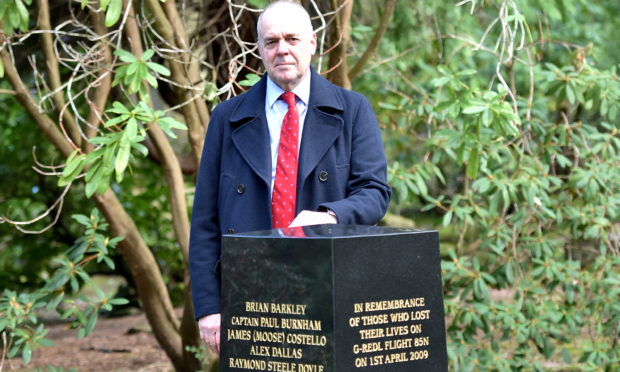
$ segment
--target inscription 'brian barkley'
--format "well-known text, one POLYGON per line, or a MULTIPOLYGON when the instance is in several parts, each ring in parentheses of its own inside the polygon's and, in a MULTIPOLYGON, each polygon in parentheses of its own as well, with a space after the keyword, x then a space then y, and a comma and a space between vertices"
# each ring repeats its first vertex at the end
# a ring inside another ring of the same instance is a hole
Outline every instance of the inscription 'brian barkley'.
POLYGON ((246 312, 257 312, 278 314, 297 315, 305 315, 307 305, 299 304, 293 304, 271 303, 261 302, 245 301, 245 308, 246 312))

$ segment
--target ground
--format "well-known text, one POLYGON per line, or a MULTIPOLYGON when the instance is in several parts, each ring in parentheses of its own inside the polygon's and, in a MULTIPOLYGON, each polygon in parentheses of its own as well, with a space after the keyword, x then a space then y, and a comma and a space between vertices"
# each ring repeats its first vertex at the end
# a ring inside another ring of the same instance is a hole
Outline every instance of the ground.
POLYGON ((109 318, 100 317, 96 327, 92 333, 84 339, 78 340, 76 330, 68 329, 67 324, 60 323, 50 324, 48 338, 54 342, 54 347, 40 347, 33 354, 32 362, 27 366, 23 366, 21 359, 4 360, 3 365, 0 364, 0 372, 9 371, 36 371, 38 367, 43 371, 48 372, 48 366, 61 367, 66 371, 74 367, 80 372, 88 371, 125 372, 167 372, 173 369, 164 352, 158 344, 152 333, 144 315, 139 314, 121 317, 109 318))

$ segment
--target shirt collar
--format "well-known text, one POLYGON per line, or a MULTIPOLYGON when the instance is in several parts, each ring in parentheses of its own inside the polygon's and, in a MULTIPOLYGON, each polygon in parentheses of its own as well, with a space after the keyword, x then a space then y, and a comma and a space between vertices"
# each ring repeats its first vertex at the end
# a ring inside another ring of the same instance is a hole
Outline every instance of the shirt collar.
MULTIPOLYGON (((284 90, 277 85, 269 76, 267 76, 266 93, 266 100, 268 107, 272 108, 274 104, 278 99, 284 91, 284 90)), ((310 93, 310 78, 311 74, 309 72, 306 77, 294 88, 292 92, 296 94, 300 101, 304 103, 307 107, 310 93)))

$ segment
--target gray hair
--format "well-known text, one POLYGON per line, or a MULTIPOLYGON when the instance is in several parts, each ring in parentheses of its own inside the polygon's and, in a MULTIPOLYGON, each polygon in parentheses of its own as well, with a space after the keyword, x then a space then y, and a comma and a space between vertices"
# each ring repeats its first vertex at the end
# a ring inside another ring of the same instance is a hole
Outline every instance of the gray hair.
POLYGON ((296 1, 292 0, 276 0, 267 5, 263 10, 260 15, 258 19, 256 28, 258 41, 260 46, 262 42, 262 35, 261 30, 262 18, 265 13, 269 10, 275 7, 284 5, 286 6, 290 5, 295 7, 302 12, 305 16, 305 22, 307 23, 307 27, 310 34, 314 33, 311 21, 310 16, 306 10, 301 4, 296 1))

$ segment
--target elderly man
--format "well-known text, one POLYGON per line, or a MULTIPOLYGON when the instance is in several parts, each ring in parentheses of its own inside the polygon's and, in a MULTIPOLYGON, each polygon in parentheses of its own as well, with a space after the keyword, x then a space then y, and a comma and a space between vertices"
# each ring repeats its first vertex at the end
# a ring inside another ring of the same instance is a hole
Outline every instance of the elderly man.
POLYGON ((328 223, 359 224, 376 224, 387 211, 391 191, 386 181, 386 162, 379 130, 372 108, 362 95, 335 86, 320 76, 309 66, 317 45, 309 16, 303 7, 293 1, 276 1, 268 6, 259 18, 257 27, 259 52, 267 72, 258 83, 246 92, 217 106, 213 113, 206 137, 196 188, 190 239, 190 266, 195 314, 198 320, 201 337, 215 353, 219 353, 220 335, 220 286, 219 267, 222 234, 328 223))

